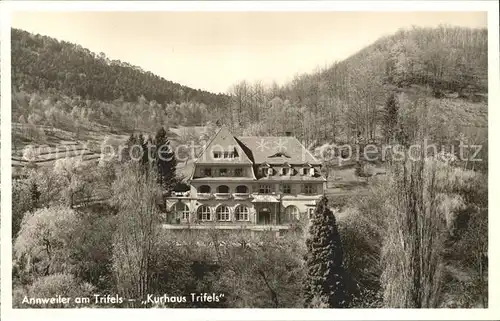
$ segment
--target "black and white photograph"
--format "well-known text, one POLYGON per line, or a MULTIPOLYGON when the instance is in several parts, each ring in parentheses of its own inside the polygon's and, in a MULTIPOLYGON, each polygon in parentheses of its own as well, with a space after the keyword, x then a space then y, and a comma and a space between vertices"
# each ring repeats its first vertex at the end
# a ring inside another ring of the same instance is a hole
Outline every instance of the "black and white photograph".
POLYGON ((9 136, 0 136, 10 158, 2 160, 2 193, 10 193, 8 214, 2 206, 2 231, 7 223, 10 234, 2 235, 2 270, 2 310, 55 309, 161 309, 171 311, 179 309, 313 309, 331 313, 361 309, 425 309, 487 311, 498 304, 491 295, 494 269, 488 193, 492 178, 489 167, 488 120, 491 109, 491 77, 498 78, 499 70, 491 70, 491 54, 498 56, 498 39, 491 44, 491 12, 498 14, 498 3, 479 0, 477 10, 451 11, 462 2, 448 1, 449 10, 351 10, 287 11, 285 1, 280 10, 154 10, 110 10, 110 1, 105 9, 69 10, 18 10, 11 10, 9 17, 10 110, 2 116, 2 124, 10 122, 9 136), (12 303, 3 300, 6 290, 12 303), (5 275, 12 277, 6 289, 5 275))

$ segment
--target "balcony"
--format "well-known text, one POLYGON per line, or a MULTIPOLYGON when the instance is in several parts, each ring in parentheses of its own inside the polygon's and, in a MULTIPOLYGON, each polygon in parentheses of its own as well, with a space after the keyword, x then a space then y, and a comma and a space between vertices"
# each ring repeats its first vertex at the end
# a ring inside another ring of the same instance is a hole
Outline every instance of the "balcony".
POLYGON ((229 199, 231 198, 231 194, 229 193, 215 193, 215 198, 218 199, 229 199))
POLYGON ((250 193, 246 192, 248 193, 234 193, 233 195, 234 199, 240 200, 244 199, 248 199, 250 197, 250 193))
POLYGON ((202 199, 207 200, 212 198, 214 196, 210 193, 197 193, 197 197, 198 199, 202 199))

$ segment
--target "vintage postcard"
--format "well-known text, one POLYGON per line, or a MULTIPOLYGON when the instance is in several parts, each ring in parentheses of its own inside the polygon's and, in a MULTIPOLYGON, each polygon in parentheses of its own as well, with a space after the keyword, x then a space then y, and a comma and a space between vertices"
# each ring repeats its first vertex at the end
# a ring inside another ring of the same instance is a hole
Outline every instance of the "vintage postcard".
POLYGON ((490 1, 282 2, 6 2, 2 4, 2 320, 135 317, 185 319, 264 320, 315 319, 494 319, 499 318, 494 240, 498 225, 496 200, 487 198, 497 170, 489 166, 496 149, 487 147, 495 137, 490 126, 498 100, 498 3, 490 1))

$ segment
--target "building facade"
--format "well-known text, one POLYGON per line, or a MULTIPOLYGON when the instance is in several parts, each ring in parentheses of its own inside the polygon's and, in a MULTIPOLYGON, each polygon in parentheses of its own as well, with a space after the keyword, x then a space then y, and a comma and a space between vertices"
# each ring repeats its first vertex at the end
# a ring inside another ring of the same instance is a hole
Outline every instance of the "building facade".
POLYGON ((194 163, 194 168, 189 179, 190 191, 182 193, 174 192, 166 198, 166 205, 169 214, 167 228, 199 228, 214 227, 224 229, 247 228, 252 230, 267 229, 279 230, 287 229, 296 222, 310 217, 317 202, 323 194, 326 180, 320 173, 321 163, 294 137, 289 136, 279 137, 234 137, 227 128, 221 127, 194 163))

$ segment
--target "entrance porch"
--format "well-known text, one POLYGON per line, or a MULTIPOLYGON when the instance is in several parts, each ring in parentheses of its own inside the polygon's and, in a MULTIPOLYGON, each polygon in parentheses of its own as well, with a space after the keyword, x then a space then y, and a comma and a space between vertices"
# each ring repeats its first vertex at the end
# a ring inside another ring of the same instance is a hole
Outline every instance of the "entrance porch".
POLYGON ((254 197, 253 201, 256 215, 255 216, 255 224, 260 225, 279 225, 279 214, 280 204, 278 200, 274 197, 265 195, 267 196, 263 197, 254 197))

